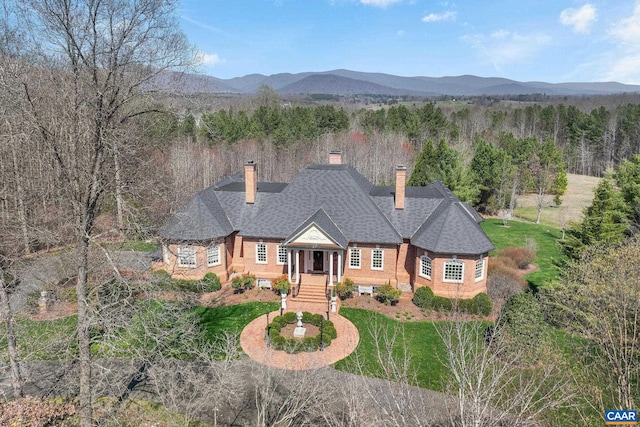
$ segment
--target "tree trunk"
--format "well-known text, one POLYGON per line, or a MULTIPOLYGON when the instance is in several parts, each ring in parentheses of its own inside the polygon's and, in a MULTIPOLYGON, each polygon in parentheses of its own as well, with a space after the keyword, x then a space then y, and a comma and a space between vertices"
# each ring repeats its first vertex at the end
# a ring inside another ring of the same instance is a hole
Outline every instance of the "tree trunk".
POLYGON ((7 344, 10 364, 12 388, 13 388, 15 398, 22 397, 22 378, 20 370, 18 353, 17 349, 15 332, 13 326, 13 319, 8 297, 8 287, 5 278, 4 271, 0 265, 0 312, 5 323, 6 330, 7 344))
POLYGON ((11 146, 14 173, 16 184, 16 193, 18 216, 18 220, 20 224, 24 248, 24 252, 29 255, 30 251, 30 247, 25 205, 24 198, 24 190, 19 166, 15 147, 12 141, 12 148, 11 146))
POLYGON ((113 155, 114 163, 115 194, 117 214, 117 227, 120 233, 124 234, 124 201, 122 193, 122 188, 121 167, 118 150, 117 143, 114 143, 114 151, 113 155))
POLYGON ((81 427, 93 427, 91 376, 90 329, 89 313, 87 291, 89 239, 88 235, 80 239, 77 246, 78 270, 78 277, 76 287, 76 291, 78 303, 78 322, 77 326, 79 353, 80 371, 80 376, 79 381, 80 389, 79 394, 81 427))

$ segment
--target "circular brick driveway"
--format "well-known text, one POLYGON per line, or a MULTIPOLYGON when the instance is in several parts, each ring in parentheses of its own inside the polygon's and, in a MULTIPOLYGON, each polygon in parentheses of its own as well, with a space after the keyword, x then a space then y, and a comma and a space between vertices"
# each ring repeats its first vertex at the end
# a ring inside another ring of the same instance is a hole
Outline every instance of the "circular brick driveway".
MULTIPOLYGON (((296 354, 289 354, 283 351, 277 351, 267 347, 265 340, 265 329, 267 325, 267 316, 263 315, 249 323, 242 332, 240 338, 240 343, 243 350, 251 359, 262 364, 280 369, 295 370, 317 369, 334 363, 346 357, 354 351, 359 341, 359 334, 357 328, 350 321, 336 313, 332 313, 330 317, 337 331, 337 338, 331 341, 331 345, 322 351, 316 351, 311 353, 303 352, 296 354)), ((312 313, 319 311, 312 306, 306 307, 300 304, 285 311, 308 311, 312 313)), ((279 310, 269 314, 270 320, 279 314, 279 310)))

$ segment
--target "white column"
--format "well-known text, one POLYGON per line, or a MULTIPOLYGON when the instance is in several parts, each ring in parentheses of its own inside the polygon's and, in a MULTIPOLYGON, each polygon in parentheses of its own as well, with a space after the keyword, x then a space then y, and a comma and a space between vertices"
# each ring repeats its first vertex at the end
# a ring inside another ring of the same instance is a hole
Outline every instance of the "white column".
POLYGON ((343 251, 339 251, 338 254, 338 262, 337 281, 340 282, 341 282, 342 274, 342 255, 343 251))
POLYGON ((300 279, 299 268, 299 264, 300 260, 299 251, 300 250, 296 249, 295 254, 296 261, 295 262, 295 270, 296 284, 299 284, 300 279))
POLYGON ((292 262, 291 249, 287 249, 287 261, 288 279, 291 284, 292 282, 292 262))
POLYGON ((332 251, 330 251, 328 252, 329 256, 329 285, 332 286, 333 286, 333 256, 334 252, 332 251))

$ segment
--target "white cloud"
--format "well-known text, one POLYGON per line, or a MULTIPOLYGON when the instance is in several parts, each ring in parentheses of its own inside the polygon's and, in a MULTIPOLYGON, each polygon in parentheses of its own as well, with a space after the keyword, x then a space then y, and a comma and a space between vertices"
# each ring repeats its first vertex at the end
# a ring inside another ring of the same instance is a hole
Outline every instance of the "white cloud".
POLYGON ((632 16, 622 19, 610 29, 609 34, 611 36, 617 41, 623 43, 633 45, 640 49, 639 43, 640 41, 640 1, 637 1, 632 16))
POLYGON ((461 39, 471 45, 482 60, 492 65, 496 70, 501 72, 504 66, 519 63, 527 63, 546 47, 551 43, 551 37, 544 34, 531 34, 523 35, 506 30, 497 30, 489 35, 477 34, 463 36, 461 39))
POLYGON ((631 15, 622 19, 613 25, 607 33, 616 48, 612 51, 604 73, 602 78, 605 80, 612 80, 627 83, 631 83, 640 84, 640 0, 637 0, 633 11, 631 15))
POLYGON ((433 22, 448 21, 454 21, 457 15, 457 12, 451 11, 440 13, 431 13, 427 15, 422 18, 422 22, 429 23, 433 22))
POLYGON ((196 56, 197 61, 201 64, 205 66, 213 67, 217 65, 225 63, 224 59, 220 58, 218 54, 208 54, 203 52, 199 52, 196 56))
POLYGON ((397 3, 402 0, 360 0, 360 3, 365 5, 377 7, 385 8, 390 5, 397 3))
POLYGON ((396 33, 396 34, 398 37, 402 37, 407 33, 403 30, 398 30, 396 33))
POLYGON ((580 34, 584 34, 589 33, 591 25, 594 23, 597 18, 596 8, 588 3, 577 9, 571 8, 564 9, 560 14, 560 21, 562 25, 572 27, 574 32, 580 34))

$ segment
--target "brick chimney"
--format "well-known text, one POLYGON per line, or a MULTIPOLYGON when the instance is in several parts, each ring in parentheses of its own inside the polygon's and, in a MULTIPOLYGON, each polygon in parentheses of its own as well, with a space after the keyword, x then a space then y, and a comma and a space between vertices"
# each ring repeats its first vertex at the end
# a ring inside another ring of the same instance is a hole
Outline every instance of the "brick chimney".
POLYGON ((245 190, 245 201, 247 204, 251 204, 255 203, 256 194, 257 190, 257 174, 256 165, 254 161, 248 161, 244 166, 245 190))
POLYGON ((339 150, 331 150, 329 154, 329 164, 342 164, 342 152, 339 150))
POLYGON ((395 199, 395 209, 404 209, 405 205, 405 197, 406 175, 406 167, 402 165, 398 165, 396 168, 396 180, 395 188, 396 186, 395 199))

